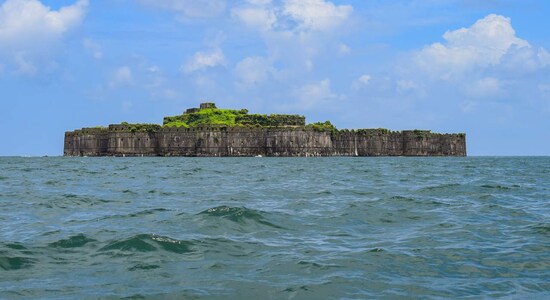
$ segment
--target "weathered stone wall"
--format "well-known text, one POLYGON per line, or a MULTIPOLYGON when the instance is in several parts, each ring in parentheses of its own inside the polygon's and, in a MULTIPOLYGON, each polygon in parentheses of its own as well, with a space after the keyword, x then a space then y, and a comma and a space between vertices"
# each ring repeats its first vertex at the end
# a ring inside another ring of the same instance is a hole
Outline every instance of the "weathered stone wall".
POLYGON ((456 134, 436 134, 423 132, 407 131, 403 131, 403 156, 466 156, 466 143, 464 135, 456 134))
POLYGON ((126 127, 119 125, 112 125, 107 129, 84 129, 65 133, 64 155, 71 156, 214 156, 384 156, 466 156, 465 136, 461 134, 436 134, 425 131, 412 131, 394 132, 377 130, 341 131, 332 133, 328 131, 317 131, 300 127, 290 128, 242 127, 231 127, 207 126, 196 128, 163 128, 156 132, 130 132, 126 127))
POLYGON ((385 134, 369 134, 357 132, 341 131, 336 136, 334 143, 334 147, 339 155, 364 156, 396 156, 403 155, 403 145, 402 134, 399 132, 393 132, 385 134))
POLYGON ((128 132, 110 132, 108 140, 108 145, 106 151, 106 155, 125 156, 157 156, 159 151, 157 134, 155 133, 138 132, 134 133, 128 132))
POLYGON ((87 128, 83 128, 83 129, 65 133, 64 148, 64 155, 69 156, 100 156, 107 152, 109 133, 107 129, 87 128))

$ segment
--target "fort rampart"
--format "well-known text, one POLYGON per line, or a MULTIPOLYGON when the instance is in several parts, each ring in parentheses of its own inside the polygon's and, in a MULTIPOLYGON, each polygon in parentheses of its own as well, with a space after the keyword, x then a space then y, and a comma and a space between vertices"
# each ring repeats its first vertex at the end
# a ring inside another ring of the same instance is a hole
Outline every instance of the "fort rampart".
POLYGON ((111 125, 107 128, 85 128, 65 133, 64 156, 198 156, 213 157, 244 156, 394 156, 466 156, 466 140, 464 134, 441 134, 418 130, 394 131, 375 129, 349 130, 316 130, 302 126, 284 127, 237 126, 233 127, 211 125, 189 128, 173 128, 165 127, 149 132, 134 132, 130 126, 122 125, 111 125))

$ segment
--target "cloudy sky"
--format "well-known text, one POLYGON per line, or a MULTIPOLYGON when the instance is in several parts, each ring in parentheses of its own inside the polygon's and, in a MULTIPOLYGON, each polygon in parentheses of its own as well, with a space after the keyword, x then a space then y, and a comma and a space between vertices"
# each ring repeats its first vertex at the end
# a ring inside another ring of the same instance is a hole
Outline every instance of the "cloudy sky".
POLYGON ((257 113, 298 113, 306 116, 309 122, 330 120, 339 128, 429 129, 439 132, 467 132, 469 155, 550 155, 550 1, 542 0, 253 0, 0 0, 0 125, 4 133, 0 143, 0 155, 62 155, 64 131, 125 121, 161 123, 163 116, 177 114, 206 100, 215 101, 221 108, 245 108, 257 113))

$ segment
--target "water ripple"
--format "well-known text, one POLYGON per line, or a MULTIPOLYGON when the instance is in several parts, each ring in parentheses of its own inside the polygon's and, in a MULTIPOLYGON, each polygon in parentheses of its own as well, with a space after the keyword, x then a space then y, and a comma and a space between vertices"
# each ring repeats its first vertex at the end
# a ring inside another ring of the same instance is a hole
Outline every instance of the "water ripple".
POLYGON ((550 214, 550 158, 499 158, 489 157, 441 158, 365 157, 297 159, 289 158, 0 158, 0 298, 71 299, 83 295, 93 298, 140 298, 341 299, 419 298, 424 299, 486 298, 545 299, 550 298, 550 226, 547 219, 550 214))

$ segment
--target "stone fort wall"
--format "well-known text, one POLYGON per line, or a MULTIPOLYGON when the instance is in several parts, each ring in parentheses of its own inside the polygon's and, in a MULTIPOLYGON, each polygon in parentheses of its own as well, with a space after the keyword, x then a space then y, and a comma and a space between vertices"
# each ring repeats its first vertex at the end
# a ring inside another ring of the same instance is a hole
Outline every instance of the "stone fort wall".
POLYGON ((303 156, 466 156, 466 139, 464 134, 439 134, 426 131, 409 131, 395 132, 376 130, 361 130, 353 131, 343 130, 334 132, 326 131, 317 131, 300 127, 272 128, 258 127, 226 127, 206 126, 194 128, 163 128, 155 132, 131 132, 125 125, 110 125, 109 128, 86 128, 65 133, 64 156, 200 156, 209 157, 270 156, 296 157, 303 156))

